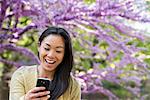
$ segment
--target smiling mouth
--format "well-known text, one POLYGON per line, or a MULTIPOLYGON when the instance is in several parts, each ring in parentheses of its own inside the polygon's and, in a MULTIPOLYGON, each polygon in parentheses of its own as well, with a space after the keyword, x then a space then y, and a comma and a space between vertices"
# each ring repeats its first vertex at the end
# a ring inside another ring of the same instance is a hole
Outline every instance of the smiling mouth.
POLYGON ((45 62, 49 64, 54 64, 56 61, 49 60, 45 59, 45 62))

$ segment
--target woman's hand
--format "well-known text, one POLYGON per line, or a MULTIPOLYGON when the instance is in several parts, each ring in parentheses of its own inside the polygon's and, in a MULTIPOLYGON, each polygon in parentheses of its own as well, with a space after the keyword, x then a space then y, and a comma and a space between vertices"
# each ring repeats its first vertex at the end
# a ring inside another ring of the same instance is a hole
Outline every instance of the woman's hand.
POLYGON ((44 91, 45 89, 45 87, 36 87, 32 89, 25 95, 25 100, 48 100, 49 97, 50 99, 50 94, 49 96, 50 92, 51 91, 44 91))

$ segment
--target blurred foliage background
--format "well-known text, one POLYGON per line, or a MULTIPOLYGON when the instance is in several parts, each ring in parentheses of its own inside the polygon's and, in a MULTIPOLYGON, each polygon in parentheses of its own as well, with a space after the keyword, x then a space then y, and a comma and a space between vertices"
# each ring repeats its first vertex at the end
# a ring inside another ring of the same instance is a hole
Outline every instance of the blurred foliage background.
MULTIPOLYGON (((108 65, 112 68, 116 67, 113 63, 106 61, 106 57, 109 53, 109 51, 107 51, 108 46, 109 47, 108 43, 102 40, 100 42, 99 40, 95 35, 91 34, 86 34, 86 31, 79 29, 75 30, 79 33, 76 37, 72 36, 72 40, 74 53, 75 59, 75 66, 73 70, 74 73, 83 74, 86 72, 90 72, 93 68, 93 61, 101 64, 98 66, 102 69, 107 67, 108 65), (95 53, 91 52, 89 45, 97 46, 103 50, 105 51, 104 54, 97 55, 97 53, 95 53), (90 41, 90 43, 86 42, 90 41)), ((0 93, 0 100, 8 100, 8 94, 10 78, 11 78, 12 74, 17 68, 8 64, 3 64, 5 63, 0 62, 0 88, 1 86, 0 93)), ((39 33, 41 31, 35 30, 37 29, 33 29, 26 32, 22 36, 16 43, 16 45, 22 47, 26 48, 30 50, 31 50, 36 56, 38 52, 37 49, 37 45, 39 33)), ((144 58, 144 62, 149 66, 150 66, 150 31, 145 31, 145 34, 148 34, 148 36, 145 36, 145 40, 141 41, 135 38, 133 38, 126 44, 131 45, 133 44, 137 47, 146 48, 135 54, 135 56, 144 58)), ((127 98, 136 100, 138 98, 134 98, 134 95, 133 95, 123 87, 124 83, 121 84, 123 85, 120 85, 110 82, 106 80, 102 80, 103 87, 112 91, 117 97, 121 98, 121 100, 126 100, 127 98)), ((32 59, 15 51, 9 50, 4 50, 3 53, 0 53, 0 57, 7 60, 20 62, 21 64, 26 65, 36 64, 32 59)), ((140 94, 150 94, 150 90, 149 89, 150 87, 149 82, 150 82, 147 77, 143 77, 140 94)), ((22 28, 23 27, 31 23, 31 19, 27 17, 20 17, 19 20, 18 27, 22 28)), ((98 100, 98 98, 108 99, 109 98, 102 94, 100 95, 95 93, 95 95, 91 93, 92 94, 83 96, 85 98, 91 100, 96 100, 91 98, 95 96, 98 100)), ((116 62, 121 60, 123 53, 119 52, 117 56, 114 58, 112 62, 116 62)), ((114 31, 118 31, 112 27, 108 25, 101 24, 99 25, 105 29, 110 29, 114 31)), ((124 70, 128 71, 133 70, 137 70, 132 67, 129 67, 134 65, 130 64, 124 70)), ((147 10, 150 12, 150 0, 146 0, 147 4, 149 7, 147 10)), ((93 0, 86 0, 84 1, 90 4, 96 1, 93 0)), ((130 82, 129 85, 134 87, 134 82, 130 82)), ((150 99, 150 95, 146 95, 147 99, 147 100, 150 99)), ((1 43, 5 43, 4 39, 3 41, 0 41, 1 43)), ((6 26, 7 23, 4 23, 3 26, 6 26)), ((108 33, 112 35, 114 34, 112 33, 108 33)), ((126 74, 122 74, 123 77, 126 74)))

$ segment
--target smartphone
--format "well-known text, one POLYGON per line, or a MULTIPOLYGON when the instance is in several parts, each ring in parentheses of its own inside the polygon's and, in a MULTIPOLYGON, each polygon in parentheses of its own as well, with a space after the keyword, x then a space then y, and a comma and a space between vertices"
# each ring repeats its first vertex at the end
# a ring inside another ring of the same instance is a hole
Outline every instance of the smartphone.
POLYGON ((38 78, 37 82, 36 87, 44 87, 47 88, 43 91, 49 91, 50 81, 49 79, 45 78, 38 78))

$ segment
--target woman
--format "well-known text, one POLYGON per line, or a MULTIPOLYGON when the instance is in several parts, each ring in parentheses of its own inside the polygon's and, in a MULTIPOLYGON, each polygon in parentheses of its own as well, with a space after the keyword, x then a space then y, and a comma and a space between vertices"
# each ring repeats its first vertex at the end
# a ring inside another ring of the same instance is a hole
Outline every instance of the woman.
POLYGON ((27 66, 23 66, 19 68, 19 69, 15 71, 12 77, 10 85, 10 94, 9 99, 12 100, 48 100, 46 99, 53 100, 80 100, 81 96, 80 86, 73 76, 70 75, 71 70, 73 66, 73 58, 71 40, 69 35, 67 31, 62 28, 56 27, 50 27, 44 31, 40 37, 39 40, 38 52, 39 52, 40 65, 27 66), (46 92, 44 87, 36 87, 38 77, 39 78, 48 78, 51 82, 51 90, 46 92))

